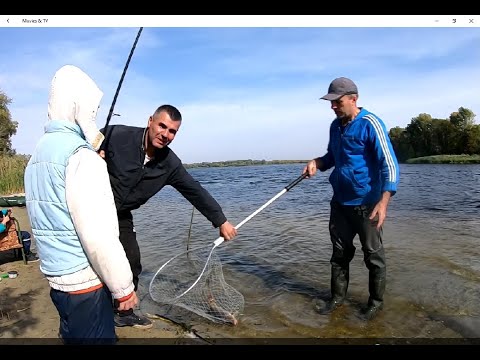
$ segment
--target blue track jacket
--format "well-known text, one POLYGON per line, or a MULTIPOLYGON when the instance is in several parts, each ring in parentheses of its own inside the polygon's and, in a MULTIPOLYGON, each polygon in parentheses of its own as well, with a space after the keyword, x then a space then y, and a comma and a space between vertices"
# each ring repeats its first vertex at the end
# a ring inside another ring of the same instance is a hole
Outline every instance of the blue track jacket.
POLYGON ((390 191, 392 196, 396 193, 399 180, 399 166, 385 126, 382 120, 362 107, 360 113, 342 129, 341 120, 335 119, 332 123, 330 129, 330 137, 327 152, 321 159, 323 163, 322 172, 334 167, 329 179, 333 189, 333 200, 343 205, 351 205, 376 204, 380 199, 382 192, 390 191))

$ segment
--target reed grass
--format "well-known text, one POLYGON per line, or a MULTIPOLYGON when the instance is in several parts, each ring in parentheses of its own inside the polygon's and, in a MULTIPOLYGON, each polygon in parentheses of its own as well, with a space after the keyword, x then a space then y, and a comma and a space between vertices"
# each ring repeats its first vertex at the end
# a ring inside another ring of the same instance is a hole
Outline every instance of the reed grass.
POLYGON ((12 156, 0 155, 0 195, 8 195, 20 193, 24 193, 24 173, 29 157, 24 155, 14 155, 12 156))

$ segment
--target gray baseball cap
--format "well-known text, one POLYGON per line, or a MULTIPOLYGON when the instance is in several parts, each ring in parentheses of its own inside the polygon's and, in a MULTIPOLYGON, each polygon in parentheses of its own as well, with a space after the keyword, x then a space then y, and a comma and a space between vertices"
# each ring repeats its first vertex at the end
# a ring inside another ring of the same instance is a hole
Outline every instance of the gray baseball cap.
POLYGON ((344 77, 340 77, 333 80, 329 86, 328 90, 328 94, 324 95, 321 99, 332 101, 338 100, 340 98, 345 95, 358 94, 358 90, 357 87, 353 81, 349 79, 344 77))

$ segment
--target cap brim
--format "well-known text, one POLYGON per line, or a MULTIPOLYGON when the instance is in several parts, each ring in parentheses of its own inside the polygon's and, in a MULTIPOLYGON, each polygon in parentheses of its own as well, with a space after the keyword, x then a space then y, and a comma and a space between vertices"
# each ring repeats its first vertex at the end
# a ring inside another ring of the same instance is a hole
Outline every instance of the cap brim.
POLYGON ((331 94, 327 94, 320 98, 321 99, 330 101, 334 101, 337 100, 343 96, 343 94, 337 94, 329 93, 331 94))

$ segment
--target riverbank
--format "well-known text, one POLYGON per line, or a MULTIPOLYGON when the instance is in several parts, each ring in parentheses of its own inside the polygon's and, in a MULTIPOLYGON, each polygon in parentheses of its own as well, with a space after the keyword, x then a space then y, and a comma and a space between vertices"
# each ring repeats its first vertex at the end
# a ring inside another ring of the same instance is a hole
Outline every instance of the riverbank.
POLYGON ((409 159, 404 162, 410 164, 480 164, 480 155, 475 154, 473 155, 435 155, 415 158, 409 159))
MULTIPOLYGON (((4 274, 9 271, 14 270, 18 272, 18 277, 14 279, 1 279, 0 284, 0 343, 49 344, 62 344, 58 337, 59 318, 58 313, 51 300, 49 294, 50 288, 39 268, 39 262, 31 263, 24 265, 22 260, 16 260, 12 250, 0 252, 0 273, 4 274)), ((195 341, 194 337, 179 326, 160 319, 154 319, 153 328, 146 330, 135 329, 129 327, 117 328, 116 332, 119 339, 119 344, 149 344, 153 343, 178 344, 195 341)), ((22 229, 31 232, 28 219, 26 208, 14 207, 13 212, 14 216, 18 219, 22 229)))

